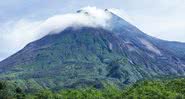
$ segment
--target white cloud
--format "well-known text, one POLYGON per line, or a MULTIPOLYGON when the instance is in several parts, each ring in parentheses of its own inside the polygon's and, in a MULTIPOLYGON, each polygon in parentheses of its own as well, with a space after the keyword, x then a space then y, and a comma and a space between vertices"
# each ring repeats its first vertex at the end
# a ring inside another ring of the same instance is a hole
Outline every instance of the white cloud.
POLYGON ((9 22, 2 27, 0 29, 1 36, 0 37, 1 42, 0 43, 1 48, 0 51, 1 60, 3 59, 2 57, 6 58, 7 57, 11 55, 21 49, 27 44, 44 36, 51 33, 57 33, 64 30, 66 28, 71 26, 77 28, 82 26, 95 27, 100 27, 104 28, 108 26, 107 21, 112 18, 111 17, 110 13, 105 12, 104 10, 98 9, 95 7, 86 7, 81 9, 84 10, 80 13, 75 13, 60 15, 58 15, 51 17, 44 21, 45 20, 38 21, 28 20, 26 19, 17 21, 9 22))
POLYGON ((56 33, 63 30, 67 27, 71 26, 76 27, 81 26, 98 27, 96 26, 105 27, 108 25, 107 22, 110 18, 111 20, 111 16, 110 14, 105 12, 104 10, 98 9, 95 7, 85 7, 87 8, 82 8, 82 11, 79 13, 74 13, 62 15, 57 15, 50 18, 41 24, 41 26, 39 32, 43 34, 41 35, 45 35, 42 33, 46 33, 46 34, 50 32, 56 33))

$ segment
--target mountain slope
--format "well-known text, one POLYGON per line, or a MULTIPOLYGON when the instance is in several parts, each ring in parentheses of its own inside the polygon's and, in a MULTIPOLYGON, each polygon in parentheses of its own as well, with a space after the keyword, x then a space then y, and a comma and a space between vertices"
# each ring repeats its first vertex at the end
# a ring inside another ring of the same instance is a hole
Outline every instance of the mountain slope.
POLYGON ((0 63, 0 79, 3 80, 15 81, 16 82, 28 89, 40 88, 41 87, 48 88, 52 88, 56 90, 62 88, 72 88, 89 86, 93 86, 97 88, 102 88, 104 83, 109 83, 114 84, 121 87, 135 82, 139 80, 144 79, 156 77, 177 76, 185 76, 185 44, 181 43, 164 41, 147 35, 129 23, 114 14, 110 12, 106 13, 111 13, 112 17, 109 21, 109 29, 98 27, 86 27, 84 26, 77 29, 72 27, 69 27, 57 34, 51 34, 29 44, 24 48, 20 51, 1 62, 0 63))

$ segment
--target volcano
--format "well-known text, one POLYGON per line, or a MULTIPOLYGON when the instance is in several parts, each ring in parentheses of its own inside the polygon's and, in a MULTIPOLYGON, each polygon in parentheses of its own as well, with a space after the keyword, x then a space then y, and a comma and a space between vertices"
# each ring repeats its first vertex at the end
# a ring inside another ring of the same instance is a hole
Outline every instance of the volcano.
MULTIPOLYGON (((111 18, 108 22, 109 26, 107 28, 99 27, 82 26, 78 28, 74 28, 73 26, 68 27, 61 31, 57 33, 47 35, 40 39, 30 43, 21 50, 8 58, 0 62, 0 80, 6 80, 17 83, 27 89, 50 88, 54 90, 65 88, 77 88, 81 87, 92 86, 98 88, 102 88, 106 84, 113 84, 121 88, 127 85, 134 83, 139 80, 146 79, 160 78, 171 77, 180 77, 185 76, 185 43, 165 41, 148 35, 144 33, 136 27, 120 17, 106 9, 105 12, 110 14, 111 18)), ((80 10, 76 12, 88 15, 88 12, 82 11, 80 10)))

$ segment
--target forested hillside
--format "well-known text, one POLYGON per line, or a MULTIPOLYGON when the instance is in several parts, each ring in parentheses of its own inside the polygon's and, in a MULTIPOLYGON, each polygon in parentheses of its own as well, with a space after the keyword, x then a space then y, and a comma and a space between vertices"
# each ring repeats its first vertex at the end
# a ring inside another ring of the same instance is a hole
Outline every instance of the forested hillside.
POLYGON ((185 97, 185 79, 183 78, 179 79, 167 80, 164 80, 140 81, 133 85, 126 87, 128 88, 122 89, 118 89, 117 87, 110 85, 102 89, 96 89, 92 87, 91 89, 91 87, 80 89, 61 89, 60 91, 54 92, 48 89, 37 91, 33 93, 29 93, 23 92, 25 91, 18 87, 17 87, 16 83, 12 84, 10 84, 4 81, 1 81, 0 86, 0 99, 184 99, 185 97))

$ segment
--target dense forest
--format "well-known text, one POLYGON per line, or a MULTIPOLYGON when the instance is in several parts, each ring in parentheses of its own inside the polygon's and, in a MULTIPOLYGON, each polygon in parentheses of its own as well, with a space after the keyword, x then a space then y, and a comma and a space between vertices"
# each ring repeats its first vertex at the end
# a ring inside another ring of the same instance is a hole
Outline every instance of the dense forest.
POLYGON ((16 87, 16 84, 10 84, 5 81, 1 81, 0 84, 0 99, 185 99, 185 79, 183 78, 178 78, 180 79, 163 80, 159 80, 141 81, 137 82, 137 83, 127 87, 123 89, 120 89, 112 85, 106 86, 105 88, 101 89, 90 88, 72 89, 65 89, 55 92, 52 91, 48 89, 42 90, 32 93, 28 93, 19 87, 16 87))

